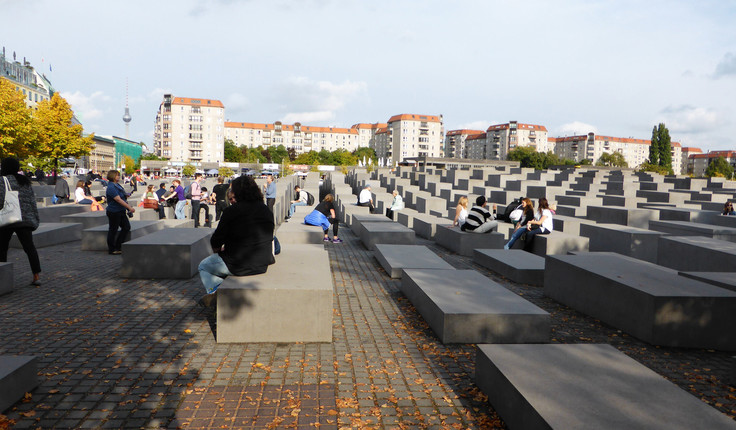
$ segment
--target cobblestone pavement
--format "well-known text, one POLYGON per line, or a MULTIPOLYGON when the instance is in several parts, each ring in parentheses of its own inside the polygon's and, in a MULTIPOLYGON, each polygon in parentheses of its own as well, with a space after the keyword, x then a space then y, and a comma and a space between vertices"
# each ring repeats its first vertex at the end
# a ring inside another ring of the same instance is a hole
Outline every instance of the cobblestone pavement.
MULTIPOLYGON (((215 344, 215 316, 195 303, 204 294, 199 280, 123 280, 116 276, 121 257, 79 250, 79 242, 40 249, 44 283, 41 287, 26 286, 31 277, 25 253, 11 249, 8 260, 16 264, 16 292, 0 297, 0 353, 38 355, 41 384, 31 395, 4 413, 19 428, 228 428, 239 429, 288 428, 453 428, 466 429, 505 428, 473 381, 475 345, 442 345, 399 289, 400 281, 390 279, 371 254, 347 228, 340 228, 344 244, 328 244, 335 286, 332 344, 215 344)), ((430 242, 422 241, 456 268, 473 268, 553 314, 552 342, 567 343, 595 342, 609 343, 730 416, 736 416, 736 392, 724 382, 731 353, 654 347, 543 297, 541 288, 512 283, 430 242)))

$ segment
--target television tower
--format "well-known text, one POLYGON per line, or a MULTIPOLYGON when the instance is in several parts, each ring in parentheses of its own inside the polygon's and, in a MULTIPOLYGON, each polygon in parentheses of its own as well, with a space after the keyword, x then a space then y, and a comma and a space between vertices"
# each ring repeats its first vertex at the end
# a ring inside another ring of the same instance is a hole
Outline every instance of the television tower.
POLYGON ((125 112, 122 119, 125 123, 125 138, 129 140, 129 123, 131 122, 132 118, 129 112, 128 101, 128 80, 126 77, 126 97, 125 112))

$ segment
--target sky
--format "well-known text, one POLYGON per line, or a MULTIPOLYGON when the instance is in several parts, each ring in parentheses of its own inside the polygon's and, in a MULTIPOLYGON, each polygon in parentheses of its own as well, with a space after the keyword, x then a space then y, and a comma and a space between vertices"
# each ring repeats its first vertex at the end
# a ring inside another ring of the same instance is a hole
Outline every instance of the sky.
POLYGON ((485 130, 488 126, 514 121, 545 126, 553 137, 594 133, 609 136, 649 139, 654 125, 665 122, 674 141, 706 151, 736 148, 736 0, 667 1, 595 0, 526 1, 344 0, 0 0, 0 42, 11 59, 13 51, 44 73, 68 101, 89 134, 126 136, 122 118, 127 98, 131 113, 130 138, 151 145, 155 115, 166 92, 175 96, 221 100, 225 106, 226 121, 269 123, 279 121, 316 126, 348 127, 357 123, 385 122, 393 115, 407 113, 443 116, 445 131, 463 128, 485 130))

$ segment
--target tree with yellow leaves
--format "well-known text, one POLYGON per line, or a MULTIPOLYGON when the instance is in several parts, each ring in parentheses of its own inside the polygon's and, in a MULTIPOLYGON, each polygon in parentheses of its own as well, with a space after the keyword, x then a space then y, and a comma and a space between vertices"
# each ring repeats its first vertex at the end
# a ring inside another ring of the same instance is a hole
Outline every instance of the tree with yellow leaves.
POLYGON ((68 102, 56 92, 51 99, 39 102, 35 117, 39 132, 39 156, 55 159, 53 164, 57 167, 59 158, 78 157, 89 154, 93 145, 93 135, 82 137, 83 126, 72 121, 73 113, 68 102))
POLYGON ((38 142, 38 134, 30 108, 26 107, 23 95, 18 91, 13 83, 4 78, 0 78, 0 158, 11 156, 22 158, 28 155, 35 153, 38 142))

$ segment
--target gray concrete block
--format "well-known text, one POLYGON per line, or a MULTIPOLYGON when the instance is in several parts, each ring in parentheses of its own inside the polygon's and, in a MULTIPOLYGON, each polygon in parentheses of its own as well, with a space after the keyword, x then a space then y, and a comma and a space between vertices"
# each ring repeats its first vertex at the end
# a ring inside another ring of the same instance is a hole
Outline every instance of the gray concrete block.
POLYGON ((376 244, 392 244, 411 245, 415 244, 415 231, 400 224, 392 222, 366 222, 362 224, 361 239, 362 243, 370 250, 374 250, 376 244))
POLYGON ((61 216, 85 212, 90 212, 91 210, 90 205, 79 205, 75 203, 68 203, 64 204, 60 204, 43 207, 38 208, 40 223, 61 223, 61 216))
POLYGON ((732 272, 686 272, 680 271, 679 275, 717 286, 718 287, 734 291, 736 291, 736 275, 732 272))
MULTIPOLYGON (((534 237, 532 245, 531 253, 543 257, 547 255, 561 254, 565 254, 569 252, 589 251, 589 239, 586 237, 569 234, 557 231, 553 231, 547 234, 539 234, 534 237)), ((517 240, 512 249, 523 249, 526 243, 521 240, 517 240)), ((509 238, 512 231, 513 233, 513 228, 509 228, 509 238)))
POLYGON ((289 222, 282 223, 277 229, 275 234, 281 244, 323 244, 324 233, 320 226, 307 225, 303 223, 303 218, 294 216, 289 222))
POLYGON ((435 240, 438 227, 452 225, 451 221, 445 218, 428 215, 420 215, 414 218, 413 226, 412 228, 419 237, 430 240, 435 240))
POLYGON ((84 212, 61 216, 59 220, 63 223, 77 223, 82 225, 82 230, 101 225, 105 225, 109 222, 106 211, 92 211, 88 212, 84 212))
POLYGON ((698 236, 664 236, 659 239, 657 264, 677 270, 684 271, 719 271, 736 272, 736 243, 698 236))
POLYGON ((503 234, 493 231, 485 233, 462 232, 459 227, 453 227, 450 225, 438 225, 435 238, 436 243, 458 254, 465 256, 472 257, 474 249, 502 249, 505 242, 503 234))
POLYGON ((14 280, 13 263, 7 262, 0 262, 0 295, 6 294, 12 292, 14 288, 14 280))
MULTIPOLYGON (((161 220, 164 224, 165 228, 194 228, 194 220, 190 219, 176 219, 172 218, 168 218, 161 220)), ((215 226, 213 223, 213 229, 215 226)))
POLYGON ((441 198, 437 197, 422 195, 418 195, 416 198, 416 210, 421 213, 427 214, 432 210, 436 211, 440 211, 444 212, 447 207, 447 201, 441 198))
POLYGON ((472 270, 405 269, 402 277, 401 290, 412 303, 443 343, 531 343, 548 342, 550 333, 550 318, 548 313, 500 285, 472 270))
MULTIPOLYGON (((82 233, 82 225, 75 223, 40 223, 38 228, 33 233, 33 241, 36 248, 42 248, 75 241, 80 240, 82 233)), ((16 235, 13 235, 10 242, 10 247, 15 248, 23 248, 16 235)))
POLYGON ((452 266, 425 246, 419 245, 401 245, 377 244, 375 248, 375 256, 379 263, 392 278, 401 278, 403 269, 436 269, 455 270, 452 266))
POLYGON ((31 356, 22 356, 0 355, 0 413, 4 411, 23 398, 26 392, 29 392, 36 388, 39 384, 37 373, 38 371, 38 358, 31 356))
MULTIPOLYGON (((81 240, 82 238, 81 250, 100 251, 108 251, 107 242, 108 225, 103 225, 82 231, 81 240)), ((164 228, 164 221, 130 221, 131 226, 131 230, 128 234, 126 241, 144 236, 164 228)))
POLYGON ((123 243, 122 265, 119 271, 120 276, 125 278, 180 279, 188 279, 198 273, 198 264, 205 258, 213 253, 210 244, 210 238, 214 232, 212 228, 178 228, 158 230, 123 243))
POLYGON ((679 276, 676 271, 615 253, 601 252, 597 253, 578 253, 574 255, 557 255, 547 257, 544 282, 544 294, 583 313, 629 333, 642 340, 655 345, 730 350, 736 350, 736 333, 729 328, 736 326, 736 293, 701 282, 679 276))
POLYGON ((360 237, 362 233, 362 224, 366 222, 394 222, 391 219, 379 213, 374 214, 364 213, 353 213, 351 216, 350 228, 357 237, 360 237))
POLYGON ((332 342, 333 284, 327 251, 320 245, 292 245, 283 249, 266 273, 252 276, 232 276, 227 278, 217 290, 217 343, 268 342, 332 342))
POLYGON ((736 242, 736 228, 727 227, 711 224, 681 221, 660 221, 652 220, 649 224, 649 229, 675 236, 701 236, 731 242, 736 242))
POLYGON ((659 207, 655 209, 659 210, 659 220, 687 221, 705 223, 714 223, 714 219, 719 216, 719 212, 709 211, 705 211, 698 209, 675 207, 659 207))
POLYGON ((491 270, 515 282, 539 286, 543 286, 545 258, 520 250, 475 249, 474 252, 473 261, 478 264, 491 270))
POLYGON ((614 252, 656 264, 657 260, 658 240, 663 234, 659 232, 614 224, 585 224, 580 226, 580 234, 585 237, 589 238, 589 251, 594 252, 614 252))
POLYGON ((640 429, 654 430, 717 429, 734 429, 734 421, 610 345, 588 344, 552 344, 548 345, 479 345, 476 360, 475 382, 488 397, 491 404, 510 429, 592 429, 601 430, 640 429))
POLYGON ((568 216, 562 215, 558 212, 554 215, 553 220, 554 231, 558 231, 573 235, 580 236, 580 224, 595 224, 595 222, 584 218, 578 217, 568 216))
POLYGON ((598 223, 606 223, 624 225, 640 228, 648 228, 649 221, 658 219, 658 211, 643 209, 617 207, 597 206, 589 206, 587 209, 587 218, 598 223))

